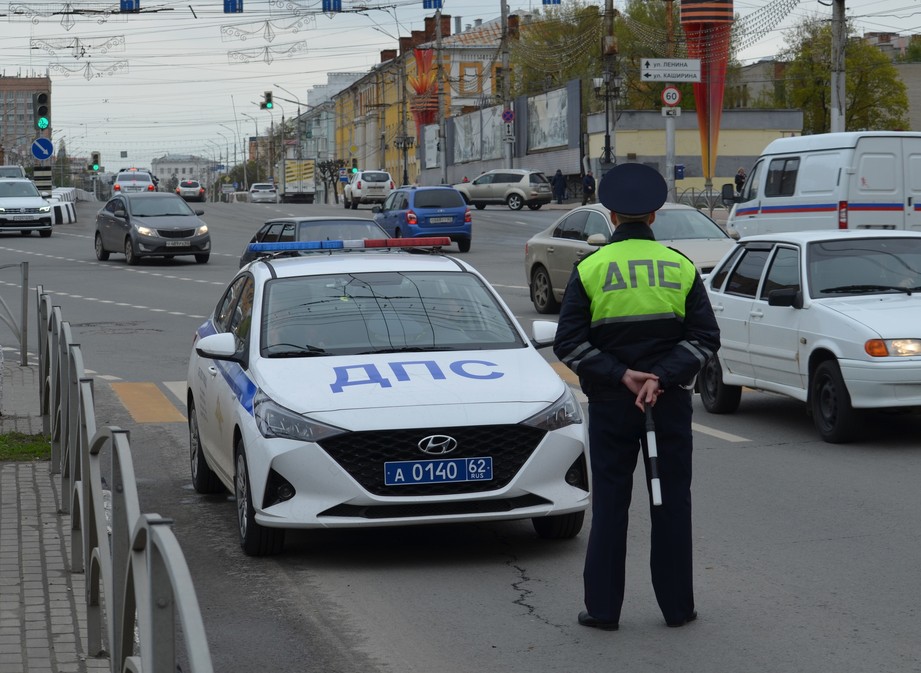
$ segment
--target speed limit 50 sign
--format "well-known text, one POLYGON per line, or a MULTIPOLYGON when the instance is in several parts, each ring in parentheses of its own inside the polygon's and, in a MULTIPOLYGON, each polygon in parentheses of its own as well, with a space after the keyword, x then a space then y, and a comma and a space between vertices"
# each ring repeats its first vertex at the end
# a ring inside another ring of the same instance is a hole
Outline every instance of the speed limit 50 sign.
POLYGON ((675 86, 667 86, 662 90, 661 98, 664 104, 668 106, 675 106, 679 104, 681 100, 681 92, 675 86))

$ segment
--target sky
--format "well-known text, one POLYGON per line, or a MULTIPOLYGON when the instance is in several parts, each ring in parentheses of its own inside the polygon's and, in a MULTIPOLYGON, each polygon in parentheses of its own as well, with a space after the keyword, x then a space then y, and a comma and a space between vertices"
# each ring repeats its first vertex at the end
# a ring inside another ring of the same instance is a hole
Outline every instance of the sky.
MULTIPOLYGON (((342 0, 343 13, 330 16, 321 12, 322 0, 244 0, 243 14, 224 14, 222 0, 195 1, 140 0, 142 14, 121 16, 100 11, 113 6, 110 2, 69 2, 80 14, 64 14, 64 1, 7 3, 0 5, 0 70, 7 76, 40 76, 49 71, 52 78, 52 122, 55 147, 65 141, 70 155, 83 156, 98 150, 107 169, 132 165, 148 168, 153 158, 169 154, 194 154, 209 156, 243 154, 244 138, 265 132, 274 115, 258 108, 263 92, 272 89, 276 106, 275 123, 306 108, 311 87, 327 83, 327 72, 365 72, 379 61, 381 50, 397 48, 397 38, 423 28, 424 17, 435 12, 424 9, 422 0, 342 0), (29 18, 11 14, 12 8, 25 6, 35 13, 29 18)), ((891 31, 906 35, 921 31, 921 4, 916 0, 852 0, 845 11, 861 31, 891 31)), ((744 64, 773 56, 783 44, 783 34, 793 23, 811 16, 831 16, 831 7, 818 1, 772 0, 771 4, 783 5, 782 20, 757 34, 757 39, 738 55, 744 64)), ((501 0, 443 0, 443 14, 460 17, 463 25, 500 16, 501 0)), ((735 0, 734 9, 742 19, 770 3, 753 0, 735 0)), ((508 0, 511 13, 541 8, 540 0, 508 0)), ((624 10, 624 0, 615 0, 615 8, 624 10)), ((605 0, 583 0, 603 7, 605 0)))

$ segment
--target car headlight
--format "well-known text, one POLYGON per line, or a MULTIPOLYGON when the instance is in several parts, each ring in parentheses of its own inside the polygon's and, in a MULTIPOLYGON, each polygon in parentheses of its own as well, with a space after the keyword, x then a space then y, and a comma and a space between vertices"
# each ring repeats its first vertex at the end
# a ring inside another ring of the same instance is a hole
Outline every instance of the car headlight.
POLYGON ((876 339, 870 340, 865 343, 865 350, 871 357, 904 356, 917 356, 921 355, 921 339, 907 338, 900 339, 876 339))
POLYGON ((38 209, 40 213, 46 213, 51 211, 51 206, 49 205, 47 206, 42 206, 38 209))
POLYGON ((523 424, 549 431, 556 430, 574 424, 579 424, 583 422, 581 408, 568 386, 562 396, 555 402, 537 414, 524 421, 523 424))
POLYGON ((310 442, 316 442, 328 437, 342 434, 345 430, 314 421, 303 415, 296 413, 277 404, 262 391, 258 391, 254 399, 254 414, 257 426, 261 434, 267 438, 284 438, 310 442))
POLYGON ((194 235, 198 236, 203 235, 208 233, 208 227, 205 223, 196 229, 196 234, 194 235))
POLYGON ((147 227, 139 226, 137 229, 137 233, 142 236, 155 236, 155 231, 147 227))

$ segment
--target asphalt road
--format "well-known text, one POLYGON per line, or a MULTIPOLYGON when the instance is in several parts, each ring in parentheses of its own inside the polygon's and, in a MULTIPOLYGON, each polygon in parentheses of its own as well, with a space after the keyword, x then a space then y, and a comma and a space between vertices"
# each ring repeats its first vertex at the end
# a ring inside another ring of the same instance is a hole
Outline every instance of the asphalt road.
MULTIPOLYGON (((237 269, 237 258, 250 234, 272 214, 318 212, 345 214, 341 207, 228 204, 204 204, 215 245, 210 264, 198 265, 191 259, 127 267, 119 254, 100 264, 92 253, 92 207, 81 203, 79 223, 58 227, 51 238, 0 236, 0 266, 29 260, 31 285, 42 284, 78 336, 87 368, 96 374, 97 420, 130 429, 143 510, 175 518, 174 528, 190 564, 217 671, 343 672, 540 673, 617 669, 633 672, 765 672, 920 671, 918 636, 919 482, 921 474, 918 415, 879 415, 868 418, 864 439, 844 446, 820 442, 802 404, 774 395, 746 392, 738 414, 712 417, 695 401, 695 581, 700 620, 682 629, 666 629, 656 606, 648 575, 648 515, 641 483, 635 491, 628 556, 628 587, 620 631, 612 634, 579 627, 574 620, 581 606, 581 572, 589 523, 576 540, 553 543, 536 539, 528 522, 293 533, 282 556, 259 560, 244 556, 237 545, 234 504, 228 496, 200 497, 189 485, 186 425, 182 420, 143 423, 131 415, 118 391, 122 383, 148 383, 183 416, 181 397, 192 335, 237 269)), ((522 263, 526 239, 561 214, 491 208, 475 212, 473 248, 464 257, 488 276, 523 323, 538 318, 528 299, 522 263)), ((0 295, 12 308, 19 305, 16 270, 0 270, 0 295)), ((0 344, 9 334, 0 324, 0 344)))

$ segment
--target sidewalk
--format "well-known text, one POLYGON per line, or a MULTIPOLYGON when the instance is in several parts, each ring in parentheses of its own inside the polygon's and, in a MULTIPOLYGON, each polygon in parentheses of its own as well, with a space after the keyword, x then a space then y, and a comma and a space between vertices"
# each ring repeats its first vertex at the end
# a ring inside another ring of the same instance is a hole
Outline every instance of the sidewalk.
MULTIPOLYGON (((30 462, 0 462, 0 673, 101 673, 110 670, 110 658, 87 658, 85 651, 87 637, 84 575, 70 573, 70 516, 59 513, 61 499, 59 475, 51 475, 49 461, 30 462)), ((31 356, 29 365, 20 367, 18 353, 6 349, 0 369, 2 384, 0 391, 0 433, 19 432, 36 435, 43 430, 39 409, 39 371, 31 356)))

